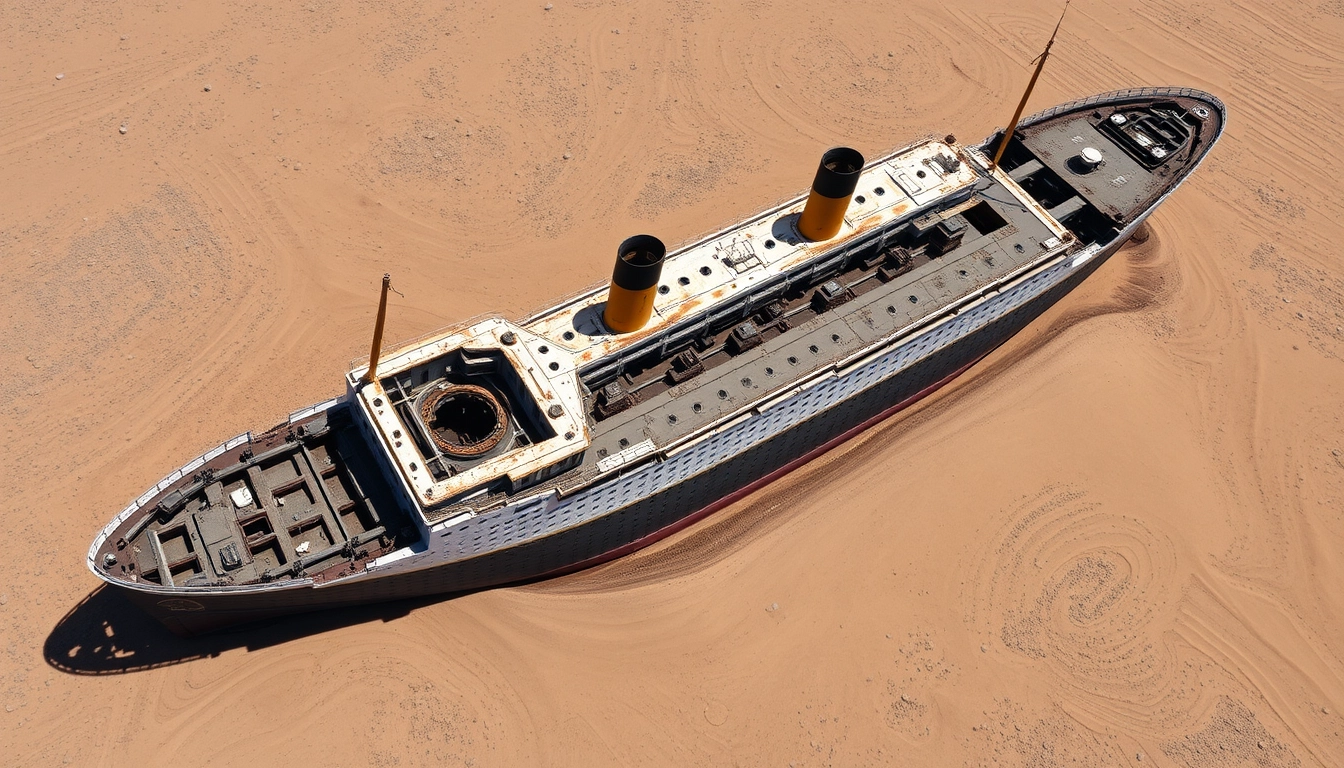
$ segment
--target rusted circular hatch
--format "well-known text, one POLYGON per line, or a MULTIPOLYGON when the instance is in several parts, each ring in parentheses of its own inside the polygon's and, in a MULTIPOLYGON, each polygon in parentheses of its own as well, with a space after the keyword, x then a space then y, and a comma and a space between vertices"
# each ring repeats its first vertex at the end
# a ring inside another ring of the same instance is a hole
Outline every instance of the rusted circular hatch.
POLYGON ((456 457, 468 458, 481 456, 497 446, 508 431, 508 413, 492 392, 480 386, 458 384, 445 386, 430 393, 420 404, 420 414, 435 443, 443 452, 456 457))

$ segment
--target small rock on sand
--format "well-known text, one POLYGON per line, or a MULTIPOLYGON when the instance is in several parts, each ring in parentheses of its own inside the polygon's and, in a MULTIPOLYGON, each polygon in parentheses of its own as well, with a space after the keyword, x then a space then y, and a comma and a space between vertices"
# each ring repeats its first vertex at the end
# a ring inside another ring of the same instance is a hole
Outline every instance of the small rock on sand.
POLYGON ((562 155, 562 159, 567 160, 571 159, 572 158, 572 154, 568 152, 567 152, 562 155))
POLYGON ((779 606, 777 602, 769 604, 771 605, 765 609, 769 612, 773 612, 778 610, 779 606))
POLYGON ((0 594, 0 605, 6 605, 10 597, 6 594, 0 594))
POLYGON ((118 127, 119 133, 125 135, 128 131, 128 127, 125 123, 118 127))
POLYGON ((63 80, 65 76, 63 73, 58 73, 55 77, 55 79, 59 80, 63 80))
POLYGON ((212 86, 209 84, 205 84, 203 88, 204 92, 208 92, 212 91, 212 86))
POLYGON ((549 11, 553 9, 553 4, 549 3, 544 6, 544 10, 549 11))

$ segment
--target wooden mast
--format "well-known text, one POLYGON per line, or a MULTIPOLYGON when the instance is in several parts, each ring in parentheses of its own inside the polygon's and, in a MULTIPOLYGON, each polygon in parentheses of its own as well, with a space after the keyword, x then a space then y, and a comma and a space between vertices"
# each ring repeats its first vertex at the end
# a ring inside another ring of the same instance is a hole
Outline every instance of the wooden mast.
POLYGON ((385 321, 388 295, 390 288, 390 273, 385 273, 382 280, 382 286, 379 306, 377 314, 368 370, 361 380, 365 383, 371 383, 376 381, 376 372, 380 355, 385 321))
POLYGON ((1032 91, 1042 71, 1059 30, 1068 7, 1070 0, 1066 0, 1064 8, 1050 39, 1042 52, 1035 61, 1037 65, 1012 118, 999 143, 989 169, 991 173, 996 169, 1003 154, 1015 130, 1032 91))

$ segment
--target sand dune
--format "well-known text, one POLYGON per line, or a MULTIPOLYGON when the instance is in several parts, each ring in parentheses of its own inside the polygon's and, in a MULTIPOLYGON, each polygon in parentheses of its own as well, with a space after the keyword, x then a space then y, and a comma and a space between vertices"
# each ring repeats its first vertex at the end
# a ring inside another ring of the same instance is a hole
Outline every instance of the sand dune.
POLYGON ((0 752, 4 765, 595 765, 1344 765, 1344 206, 1339 179, 1344 175, 1344 4, 1209 2, 1074 3, 1032 107, 1108 89, 1151 84, 1203 87, 1228 102, 1230 129, 1207 163, 1150 221, 1145 232, 1064 302, 941 394, 657 547, 589 571, 523 588, 309 617, 183 644, 95 585, 82 560, 96 528, 185 457, 339 391, 347 360, 365 353, 379 276, 394 274, 390 335, 406 339, 488 310, 517 315, 607 276, 614 244, 640 230, 680 242, 805 188, 821 149, 847 142, 872 155, 930 133, 977 140, 1004 123, 1059 9, 1054 3, 642 2, 288 4, 14 3, 0 17, 7 45, 0 52, 0 381, 11 396, 0 408, 0 530, 14 545, 0 564, 0 752))

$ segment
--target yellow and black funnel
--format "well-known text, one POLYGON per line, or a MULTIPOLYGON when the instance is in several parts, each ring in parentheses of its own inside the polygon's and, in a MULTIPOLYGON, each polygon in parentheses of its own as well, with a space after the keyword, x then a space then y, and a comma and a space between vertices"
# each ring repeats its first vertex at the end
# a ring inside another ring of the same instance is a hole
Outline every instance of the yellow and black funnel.
POLYGON ((643 327, 651 317, 654 300, 667 248, 658 238, 650 235, 636 235, 625 240, 620 244, 603 318, 604 322, 609 329, 617 333, 633 332, 643 327))
POLYGON ((823 153, 809 196, 797 225, 800 235, 812 241, 829 240, 839 232, 849 203, 857 185, 864 162, 862 154, 850 147, 834 147, 823 153))

